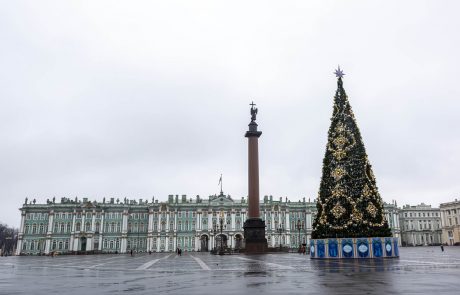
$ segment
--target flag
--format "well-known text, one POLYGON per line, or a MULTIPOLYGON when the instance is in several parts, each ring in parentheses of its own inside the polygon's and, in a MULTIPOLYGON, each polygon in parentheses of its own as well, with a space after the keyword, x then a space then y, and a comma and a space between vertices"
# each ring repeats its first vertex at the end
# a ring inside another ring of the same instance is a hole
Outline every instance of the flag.
POLYGON ((222 174, 221 174, 218 185, 220 185, 222 182, 222 174))

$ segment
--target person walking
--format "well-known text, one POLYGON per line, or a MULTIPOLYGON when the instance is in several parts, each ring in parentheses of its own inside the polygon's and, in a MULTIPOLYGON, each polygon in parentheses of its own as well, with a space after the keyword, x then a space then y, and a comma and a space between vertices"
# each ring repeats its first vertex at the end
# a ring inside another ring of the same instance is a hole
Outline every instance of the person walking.
POLYGON ((441 243, 441 251, 444 252, 444 247, 441 243))
POLYGON ((133 256, 133 250, 131 248, 130 252, 130 255, 133 256))

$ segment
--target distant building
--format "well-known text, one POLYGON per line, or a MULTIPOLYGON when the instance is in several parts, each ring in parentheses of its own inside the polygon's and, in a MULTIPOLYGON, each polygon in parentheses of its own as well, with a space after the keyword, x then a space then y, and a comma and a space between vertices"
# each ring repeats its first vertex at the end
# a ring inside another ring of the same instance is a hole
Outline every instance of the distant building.
MULTIPOLYGON (((192 200, 186 196, 170 195, 167 202, 141 200, 121 200, 112 198, 106 202, 92 202, 85 198, 83 200, 62 198, 60 203, 48 200, 46 204, 36 204, 35 201, 26 203, 20 209, 22 216, 17 249, 17 254, 45 254, 55 251, 64 253, 68 252, 89 251, 109 253, 125 253, 131 250, 137 251, 172 252, 178 247, 186 251, 208 251, 222 243, 225 247, 237 250, 244 247, 243 223, 246 219, 247 203, 245 197, 235 201, 230 195, 219 194, 203 199, 198 196, 192 200), (219 226, 221 217, 223 221, 222 235, 219 226)), ((282 247, 298 248, 300 243, 308 243, 311 237, 312 225, 316 211, 316 203, 304 200, 294 201, 286 199, 273 200, 273 196, 265 196, 260 205, 260 215, 266 224, 266 237, 270 247, 282 247)), ((400 237, 398 210, 394 204, 384 204, 385 214, 395 236, 400 237)))
POLYGON ((456 200, 452 202, 444 203, 440 204, 441 215, 442 221, 442 243, 449 245, 460 245, 460 222, 459 224, 460 216, 460 201, 456 200))
POLYGON ((401 230, 401 238, 403 246, 418 246, 437 245, 441 244, 441 236, 442 232, 441 225, 441 212, 439 208, 431 208, 431 205, 427 205, 423 203, 415 206, 406 205, 400 210, 399 215, 401 230))

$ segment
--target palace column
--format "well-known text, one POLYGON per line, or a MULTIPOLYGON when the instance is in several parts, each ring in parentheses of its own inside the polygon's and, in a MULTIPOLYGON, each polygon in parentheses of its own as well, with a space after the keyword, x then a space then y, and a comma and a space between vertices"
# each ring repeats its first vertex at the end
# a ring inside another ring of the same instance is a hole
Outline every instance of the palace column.
POLYGON ((244 136, 248 138, 248 218, 244 224, 244 233, 246 248, 246 253, 256 253, 265 252, 267 249, 267 241, 265 237, 265 222, 259 217, 259 172, 258 149, 258 138, 261 136, 262 132, 257 130, 256 116, 258 111, 257 108, 254 108, 255 103, 251 103, 251 121, 249 125, 249 129, 244 136))
MULTIPOLYGON (((20 255, 21 251, 22 251, 22 247, 24 231, 25 218, 26 214, 25 209, 21 209, 21 222, 18 234, 18 239, 16 249, 16 255, 20 255)), ((40 249, 41 251, 41 248, 40 249)))
POLYGON ((53 230, 54 210, 51 210, 48 215, 48 227, 46 236, 45 247, 45 254, 49 254, 51 249, 51 238, 53 231, 53 230))

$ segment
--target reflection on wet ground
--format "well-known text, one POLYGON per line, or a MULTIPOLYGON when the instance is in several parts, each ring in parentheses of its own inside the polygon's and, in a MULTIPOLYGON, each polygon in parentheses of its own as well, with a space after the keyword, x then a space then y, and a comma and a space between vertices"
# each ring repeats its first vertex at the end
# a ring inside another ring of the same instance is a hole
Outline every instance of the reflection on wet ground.
POLYGON ((422 247, 418 248, 401 248, 400 259, 368 260, 312 260, 307 256, 295 254, 241 255, 215 256, 206 253, 186 253, 180 257, 172 253, 140 254, 133 257, 125 255, 65 256, 51 257, 0 257, 0 294, 103 294, 108 293, 148 294, 161 292, 168 294, 206 294, 210 293, 231 294, 259 293, 276 294, 458 294, 460 286, 460 247, 446 247, 444 253, 437 247, 422 247))

